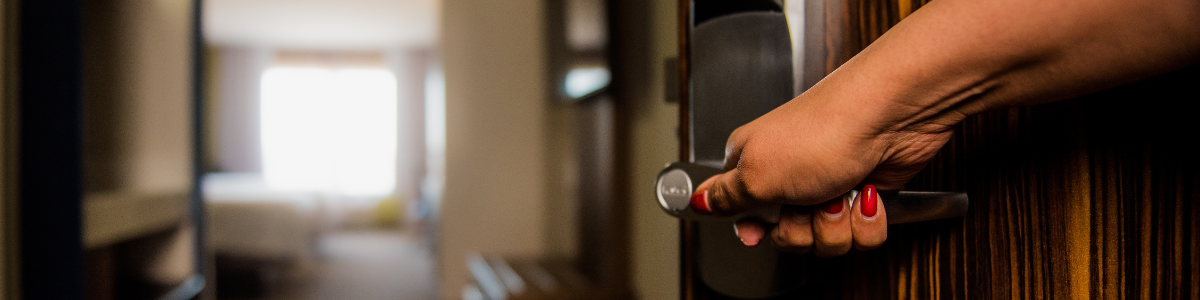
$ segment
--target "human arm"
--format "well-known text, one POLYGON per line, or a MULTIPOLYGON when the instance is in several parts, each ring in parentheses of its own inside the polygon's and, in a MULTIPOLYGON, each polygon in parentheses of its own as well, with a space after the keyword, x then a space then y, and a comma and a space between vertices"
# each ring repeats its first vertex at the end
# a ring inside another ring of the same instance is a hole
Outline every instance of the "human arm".
MULTIPOLYGON (((814 205, 836 198, 855 187, 870 183, 884 190, 901 189, 949 139, 953 126, 969 115, 996 108, 1055 101, 1150 77, 1197 62, 1200 45, 1200 0, 1134 1, 1000 0, 996 1, 936 0, 918 10, 803 95, 735 131, 729 141, 726 167, 730 171, 702 183, 698 190, 707 196, 707 204, 716 214, 728 214, 752 207, 770 204, 814 205)), ((850 242, 861 248, 877 247, 883 240, 852 234, 855 229, 886 227, 885 222, 870 223, 855 215, 849 224, 834 226, 835 247, 812 241, 818 253, 841 254, 850 242), (873 242, 859 243, 860 237, 873 242)), ((796 244, 784 240, 797 234, 779 234, 789 220, 785 217, 772 235, 778 244, 796 244)), ((821 213, 811 215, 813 228, 827 221, 821 213)))

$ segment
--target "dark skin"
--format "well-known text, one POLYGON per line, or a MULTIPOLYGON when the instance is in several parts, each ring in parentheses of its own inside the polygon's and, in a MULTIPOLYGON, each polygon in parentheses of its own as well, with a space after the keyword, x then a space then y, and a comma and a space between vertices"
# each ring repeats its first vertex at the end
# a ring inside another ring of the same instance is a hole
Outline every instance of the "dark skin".
POLYGON ((845 195, 851 189, 871 184, 883 190, 900 190, 941 148, 952 135, 953 126, 967 117, 987 110, 1061 100, 1162 74, 1200 61, 1200 0, 1131 1, 1127 0, 937 0, 922 7, 804 94, 733 132, 727 144, 726 173, 712 177, 699 186, 715 214, 730 214, 762 205, 786 204, 778 224, 774 226, 755 220, 738 221, 736 234, 749 246, 768 236, 784 251, 811 252, 821 257, 838 256, 854 248, 865 250, 878 247, 887 239, 886 210, 880 202, 876 216, 864 217, 861 204, 845 195), (838 200, 847 208, 833 215, 821 209, 838 200))

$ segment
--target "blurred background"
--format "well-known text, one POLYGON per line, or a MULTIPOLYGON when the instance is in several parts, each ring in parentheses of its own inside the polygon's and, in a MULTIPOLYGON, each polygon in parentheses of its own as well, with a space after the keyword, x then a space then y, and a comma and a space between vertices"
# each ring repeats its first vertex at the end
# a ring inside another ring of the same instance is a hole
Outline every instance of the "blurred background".
POLYGON ((204 81, 204 144, 202 191, 206 215, 208 247, 218 299, 435 299, 433 255, 435 215, 444 175, 445 123, 445 88, 437 50, 441 2, 432 0, 279 1, 275 0, 244 1, 210 0, 202 2, 204 81))
POLYGON ((0 38, 3 42, 0 167, 2 299, 679 299, 678 223, 659 210, 649 191, 661 166, 677 159, 677 0, 524 0, 502 1, 434 0, 91 0, 56 2, 1 0, 0 38))

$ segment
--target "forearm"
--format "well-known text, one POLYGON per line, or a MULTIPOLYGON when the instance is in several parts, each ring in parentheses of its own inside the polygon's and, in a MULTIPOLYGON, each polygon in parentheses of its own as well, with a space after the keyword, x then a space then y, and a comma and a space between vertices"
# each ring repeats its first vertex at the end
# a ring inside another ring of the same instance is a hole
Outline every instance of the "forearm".
POLYGON ((1041 103, 1076 96, 1155 75, 1196 62, 1200 55, 1200 1, 1188 0, 1142 1, 1114 0, 1084 1, 1050 0, 938 0, 917 11, 828 77, 811 91, 828 99, 836 99, 844 114, 856 114, 858 121, 873 120, 872 128, 881 132, 925 132, 946 130, 966 116, 992 108, 1041 103))
POLYGON ((711 188, 715 212, 733 212, 765 203, 808 205, 824 202, 862 184, 871 184, 883 190, 901 189, 949 141, 953 127, 967 116, 990 109, 1060 100, 1160 74, 1195 63, 1200 57, 1200 0, 935 0, 918 10, 802 95, 733 132, 728 142, 726 168, 731 170, 708 181, 701 188, 711 188))

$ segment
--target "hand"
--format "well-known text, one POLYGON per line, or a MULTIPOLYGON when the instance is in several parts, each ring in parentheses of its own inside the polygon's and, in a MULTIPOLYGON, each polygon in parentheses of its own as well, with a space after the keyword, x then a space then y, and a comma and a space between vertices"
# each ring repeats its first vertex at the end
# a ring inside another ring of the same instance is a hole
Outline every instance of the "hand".
MULTIPOLYGON (((855 186, 872 185, 885 190, 898 190, 922 168, 950 138, 952 126, 970 115, 991 109, 1056 101, 1153 76, 1200 62, 1200 1, 1186 0, 1142 1, 1101 0, 1097 1, 1035 0, 976 1, 945 0, 931 2, 906 18, 799 97, 735 131, 728 140, 725 167, 728 172, 709 179, 697 188, 701 203, 697 210, 711 209, 711 213, 727 215, 761 205, 791 205, 770 233, 771 238, 785 250, 805 251, 806 239, 811 239, 812 250, 823 257, 848 252, 847 240, 861 248, 877 246, 886 236, 886 222, 857 227, 861 204, 854 205, 850 216, 812 212, 812 206, 834 199, 848 205, 843 195, 855 186), (1012 14, 1012 7, 1022 7, 1026 13, 1012 14)), ((738 236, 754 245, 769 231, 766 224, 744 221, 738 223, 738 236)), ((819 207, 832 210, 833 202, 819 207)), ((878 214, 886 214, 880 205, 878 214)))
MULTIPOLYGON (((817 206, 783 206, 778 224, 770 233, 776 247, 783 251, 798 253, 814 252, 817 256, 826 257, 843 254, 852 247, 861 250, 873 249, 881 245, 887 238, 887 215, 881 199, 874 186, 867 185, 861 193, 852 193, 817 206)), ((756 220, 741 220, 735 224, 735 233, 747 246, 756 246, 765 235, 768 228, 765 224, 756 220)))
POLYGON ((729 140, 726 167, 729 171, 706 180, 697 189, 712 213, 726 215, 763 205, 784 205, 777 226, 772 227, 761 220, 744 220, 737 222, 736 233, 746 245, 753 246, 768 235, 781 250, 800 253, 812 251, 819 256, 834 256, 844 254, 852 247, 863 250, 876 248, 887 238, 886 211, 877 197, 876 186, 896 191, 924 166, 950 137, 949 127, 916 126, 926 131, 890 131, 887 123, 871 115, 860 115, 848 110, 838 110, 836 106, 823 106, 811 97, 821 97, 821 89, 815 89, 735 131, 729 140), (858 200, 847 191, 866 183, 858 200))

